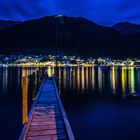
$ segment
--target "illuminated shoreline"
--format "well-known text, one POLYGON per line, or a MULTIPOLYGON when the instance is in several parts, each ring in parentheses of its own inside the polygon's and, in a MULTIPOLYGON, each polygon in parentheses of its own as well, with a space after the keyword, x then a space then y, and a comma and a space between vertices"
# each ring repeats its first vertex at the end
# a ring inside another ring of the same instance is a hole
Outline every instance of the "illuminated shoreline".
POLYGON ((70 65, 64 64, 60 64, 56 66, 55 64, 45 65, 47 64, 27 64, 29 63, 25 64, 26 63, 22 64, 0 64, 0 67, 140 67, 140 65, 126 65, 128 66, 124 65, 96 65, 92 64, 94 65, 88 64, 82 64, 78 65, 68 64, 70 65))
POLYGON ((107 57, 99 58, 93 58, 91 57, 87 58, 83 58, 76 56, 57 56, 57 57, 53 55, 38 55, 11 55, 7 56, 3 55, 0 55, 0 66, 6 67, 9 66, 27 67, 44 67, 48 66, 55 67, 55 66, 62 67, 70 67, 85 66, 89 67, 96 66, 116 67, 139 67, 140 65, 140 59, 135 58, 131 59, 125 58, 127 59, 112 59, 107 57))

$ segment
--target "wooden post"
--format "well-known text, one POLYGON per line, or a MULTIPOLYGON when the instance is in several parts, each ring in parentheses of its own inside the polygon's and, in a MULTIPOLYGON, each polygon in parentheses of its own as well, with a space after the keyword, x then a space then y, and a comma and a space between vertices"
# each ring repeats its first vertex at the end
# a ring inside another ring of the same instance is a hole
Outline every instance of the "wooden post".
POLYGON ((28 119, 28 77, 22 77, 22 124, 23 124, 27 123, 28 119))

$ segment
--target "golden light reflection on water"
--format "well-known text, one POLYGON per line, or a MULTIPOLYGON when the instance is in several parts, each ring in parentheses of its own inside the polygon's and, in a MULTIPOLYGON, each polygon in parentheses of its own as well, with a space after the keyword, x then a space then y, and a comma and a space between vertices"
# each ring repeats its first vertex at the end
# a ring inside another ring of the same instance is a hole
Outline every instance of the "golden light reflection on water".
POLYGON ((25 77, 29 75, 29 69, 25 67, 26 68, 22 68, 22 77, 25 77))
POLYGON ((77 75, 77 88, 79 91, 80 87, 80 67, 78 67, 76 75, 77 75))
POLYGON ((52 75, 55 73, 54 70, 55 72, 54 68, 53 66, 51 70, 52 72, 51 71, 52 75))
POLYGON ((92 77, 91 75, 92 79, 91 78, 92 86, 92 90, 96 89, 95 88, 95 74, 94 76, 95 72, 94 67, 92 67, 92 77))
POLYGON ((123 95, 124 97, 126 93, 127 81, 127 68, 126 67, 122 67, 122 72, 121 70, 122 75, 121 73, 122 78, 121 76, 122 82, 122 89, 123 95))
POLYGON ((86 67, 85 70, 85 80, 86 90, 88 90, 89 86, 89 74, 88 67, 86 67))
POLYGON ((63 72, 64 84, 64 89, 66 89, 67 85, 67 79, 66 81, 67 77, 66 79, 67 70, 64 68, 63 72))
MULTIPOLYGON (((46 71, 48 75, 49 76, 53 76, 54 73, 55 75, 55 68, 50 66, 48 66, 46 71)), ((58 70, 59 72, 59 69, 58 70)))
POLYGON ((72 82, 73 85, 72 86, 75 91, 76 88, 76 79, 77 79, 76 75, 76 71, 75 67, 73 68, 72 77, 73 77, 72 82))
POLYGON ((81 72, 82 70, 81 74, 82 73, 81 77, 82 75, 81 81, 82 79, 82 86, 81 84, 82 88, 81 86, 82 89, 82 93, 84 93, 85 89, 85 77, 84 72, 84 68, 83 66, 81 72))
POLYGON ((52 76, 52 74, 51 67, 49 65, 47 70, 48 76, 52 76))
POLYGON ((102 93, 103 87, 103 76, 101 68, 99 66, 98 71, 98 83, 99 93, 102 93))
MULTIPOLYGON (((135 91, 135 77, 136 79, 134 72, 135 72, 133 67, 130 68, 124 67, 121 68, 113 67, 109 69, 98 67, 96 70, 95 67, 89 67, 81 66, 83 67, 79 67, 67 68, 67 73, 65 68, 63 69, 60 68, 59 71, 61 70, 61 73, 63 73, 63 78, 65 79, 60 79, 64 81, 63 82, 62 86, 66 89, 67 89, 69 85, 69 89, 70 88, 77 91, 81 91, 82 95, 83 94, 89 90, 97 91, 98 93, 102 93, 109 90, 110 93, 110 91, 113 93, 117 95, 122 93, 123 97, 124 96, 128 93, 134 93, 135 91), (109 88, 107 90, 107 87, 111 87, 109 88)), ((61 78, 60 74, 58 75, 60 76, 59 79, 61 78)))
POLYGON ((116 75, 115 66, 114 68, 113 66, 111 75, 112 79, 112 85, 113 93, 117 94, 116 93, 116 75))
POLYGON ((128 67, 128 74, 129 88, 129 92, 131 93, 135 93, 135 78, 134 71, 134 67, 130 67, 129 69, 128 67))
POLYGON ((70 68, 69 73, 69 87, 72 88, 72 77, 71 79, 72 73, 72 68, 70 68))

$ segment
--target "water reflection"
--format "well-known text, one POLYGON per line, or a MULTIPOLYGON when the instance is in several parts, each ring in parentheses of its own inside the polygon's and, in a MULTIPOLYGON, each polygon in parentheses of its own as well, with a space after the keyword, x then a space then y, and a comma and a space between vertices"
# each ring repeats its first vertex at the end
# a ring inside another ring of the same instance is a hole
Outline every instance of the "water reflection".
POLYGON ((121 74, 122 78, 122 82, 121 85, 122 83, 122 88, 123 96, 125 97, 126 90, 127 86, 127 69, 128 68, 124 67, 122 69, 122 76, 121 74))
POLYGON ((2 86, 3 84, 2 88, 2 92, 5 97, 5 94, 7 94, 7 90, 8 86, 7 88, 8 84, 8 69, 9 68, 5 67, 3 69, 3 82, 2 86))
MULTIPOLYGON (((76 91, 79 93, 84 94, 90 90, 92 90, 92 93, 102 94, 108 92, 108 93, 112 93, 115 95, 121 94, 124 96, 128 93, 140 92, 140 70, 139 68, 129 67, 131 68, 123 67, 121 68, 113 67, 109 69, 108 68, 96 67, 87 67, 81 66, 83 67, 59 67, 58 70, 58 79, 59 79, 58 83, 59 87, 63 90, 68 89, 71 91, 76 91)), ((53 75, 54 73, 54 67, 48 67, 41 69, 38 67, 33 67, 35 68, 30 67, 24 68, 20 67, 16 68, 6 67, 1 67, 0 70, 0 88, 1 94, 0 96, 6 97, 10 90, 14 87, 16 91, 16 93, 20 91, 19 89, 21 85, 21 78, 24 77, 28 77, 28 85, 29 83, 28 89, 32 94, 31 98, 34 100, 37 86, 41 81, 43 73, 47 72, 49 76, 53 75)))
POLYGON ((140 91, 140 71, 137 67, 135 70, 135 80, 136 90, 140 91))
MULTIPOLYGON (((73 131, 75 135, 76 139, 139 139, 139 131, 136 127, 136 123, 139 127, 140 125, 139 119, 140 115, 139 110, 140 104, 139 100, 124 98, 127 94, 136 92, 140 92, 140 68, 116 67, 75 67, 72 72, 71 77, 67 77, 64 79, 75 81, 76 83, 75 85, 77 90, 75 92, 75 87, 70 88, 67 83, 65 90, 61 88, 61 97, 64 106, 68 115, 73 131), (85 135, 85 128, 88 128, 88 131, 85 135), (130 127, 132 131, 128 134, 130 127), (79 122, 79 127, 77 127, 77 122, 79 122), (103 135, 99 135, 101 131, 103 135), (79 88, 78 83, 81 83, 79 88), (80 76, 77 74, 80 73, 80 76), (111 124, 111 126, 107 124, 111 124)), ((63 88, 63 82, 61 80, 61 85, 63 88)), ((67 71, 71 70, 67 68, 67 71)), ((63 69, 62 72, 63 74, 63 69)))
POLYGON ((77 70, 76 70, 76 67, 74 71, 75 71, 74 77, 76 78, 76 80, 73 80, 73 82, 74 84, 73 85, 75 85, 75 86, 73 86, 75 89, 76 92, 78 90, 79 91, 80 90, 80 86, 82 86, 80 85, 80 67, 77 67, 77 70), (74 81, 76 82, 74 83, 74 81))
POLYGON ((111 83, 112 89, 114 94, 116 94, 116 71, 115 67, 112 67, 112 70, 110 74, 111 79, 111 83))
POLYGON ((67 78, 66 80, 67 76, 66 72, 67 74, 67 69, 64 69, 63 72, 63 79, 64 83, 63 84, 63 88, 66 89, 67 82, 67 78))
POLYGON ((98 70, 98 86, 99 92, 101 95, 103 88, 103 79, 104 81, 103 76, 103 70, 102 72, 101 67, 99 67, 98 70))
POLYGON ((92 67, 91 70, 91 76, 92 88, 93 92, 95 89, 95 74, 94 67, 92 67))
POLYGON ((82 89, 82 93, 84 93, 85 87, 85 75, 84 70, 85 70, 83 66, 81 72, 82 70, 81 74, 82 72, 81 78, 82 76, 81 82, 82 80, 82 86, 81 84, 82 89))
POLYGON ((135 72, 135 68, 131 67, 132 68, 122 67, 123 68, 115 67, 108 68, 104 67, 105 68, 99 67, 85 67, 81 66, 83 67, 65 68, 66 67, 60 68, 58 69, 59 85, 61 85, 61 92, 65 91, 65 89, 69 89, 69 90, 74 92, 77 91, 77 93, 81 93, 81 95, 86 93, 92 90, 92 93, 95 94, 102 94, 106 93, 106 94, 110 93, 115 95, 119 95, 124 97, 129 93, 135 93, 137 88, 137 92, 140 92, 140 88, 138 86, 140 82, 140 69, 137 69, 135 72))
POLYGON ((135 81, 134 68, 132 67, 131 66, 128 70, 128 75, 129 85, 129 89, 130 93, 135 93, 135 81))
MULTIPOLYGON (((59 93, 63 96, 67 94, 77 94, 81 96, 85 96, 90 94, 95 95, 104 96, 108 95, 115 96, 120 96, 124 97, 129 93, 140 92, 140 68, 136 68, 132 67, 129 68, 125 67, 120 68, 118 67, 110 67, 112 68, 104 67, 88 67, 81 66, 77 67, 58 67, 57 76, 58 81, 59 93)), ((37 67, 29 67, 25 68, 19 67, 0 67, 0 98, 1 108, 7 106, 7 104, 10 100, 10 104, 14 104, 19 109, 18 114, 14 114, 13 119, 14 119, 16 115, 21 121, 22 124, 26 123, 28 118, 27 117, 28 112, 35 98, 37 90, 43 78, 44 73, 47 72, 49 76, 50 76, 54 74, 54 67, 47 67, 43 68, 37 67)), ((16 107, 12 109, 14 110, 16 107)))

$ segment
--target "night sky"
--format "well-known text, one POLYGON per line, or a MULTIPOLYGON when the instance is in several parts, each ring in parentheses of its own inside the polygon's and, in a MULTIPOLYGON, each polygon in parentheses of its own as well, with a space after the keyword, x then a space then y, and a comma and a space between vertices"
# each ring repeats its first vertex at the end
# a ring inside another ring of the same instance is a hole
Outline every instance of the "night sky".
POLYGON ((111 25, 121 21, 127 21, 140 24, 140 0, 0 0, 0 19, 13 20, 18 20, 22 21, 41 17, 50 15, 61 14, 69 16, 81 16, 89 19, 99 24, 104 25, 111 25))

